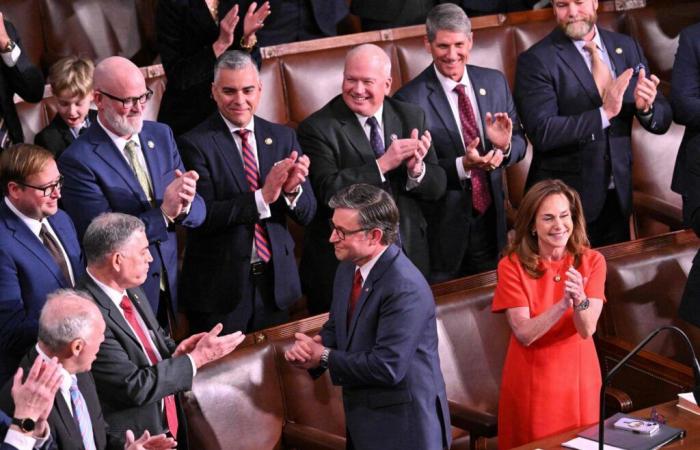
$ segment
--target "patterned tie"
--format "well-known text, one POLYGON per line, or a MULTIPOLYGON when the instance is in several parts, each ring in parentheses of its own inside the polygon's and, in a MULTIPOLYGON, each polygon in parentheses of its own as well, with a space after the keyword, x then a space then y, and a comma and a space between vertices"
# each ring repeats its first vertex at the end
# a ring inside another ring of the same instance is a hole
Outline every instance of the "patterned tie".
MULTIPOLYGON (((454 89, 458 96, 458 106, 463 138, 465 147, 477 137, 479 137, 479 133, 471 103, 468 96, 465 91, 465 86, 459 83, 454 89)), ((492 201, 491 195, 489 189, 486 172, 479 168, 471 168, 472 200, 472 204, 474 208, 479 214, 483 214, 488 208, 492 201)))
POLYGON ((77 422, 85 450, 96 450, 91 420, 85 401, 77 385, 77 378, 74 374, 71 378, 72 382, 69 390, 73 411, 74 418, 77 422))
POLYGON ((599 93, 602 99, 606 86, 611 82, 612 78, 609 68, 603 60, 600 52, 595 42, 594 41, 590 41, 584 44, 584 49, 589 52, 591 59, 591 72, 599 93))
POLYGON ((359 268, 356 268, 350 297, 349 300, 347 318, 346 325, 348 329, 357 304, 359 298, 361 293, 363 279, 359 268))
POLYGON ((124 149, 132 169, 149 202, 153 206, 153 191, 146 171, 138 158, 137 153, 139 150, 139 145, 134 141, 128 141, 124 149))
POLYGON ((12 142, 9 135, 9 131, 5 122, 4 117, 0 116, 0 150, 8 148, 12 145, 12 142))
MULTIPOLYGON (((246 129, 242 129, 234 131, 240 136, 242 143, 242 152, 245 176, 251 192, 255 192, 259 187, 259 174, 256 162, 256 156, 248 140, 250 131, 246 129)), ((269 240, 266 230, 258 220, 254 226, 254 235, 256 252, 259 258, 265 262, 269 262, 271 255, 269 240)))
MULTIPOLYGON (((120 303, 125 318, 136 334, 145 351, 150 362, 154 365, 158 363, 158 359, 155 348, 151 344, 146 335, 145 331, 141 326, 137 318, 137 314, 129 297, 125 295, 120 303)), ((174 395, 170 395, 163 398, 167 425, 173 437, 177 437, 178 424, 176 404, 174 395)), ((149 430, 153 433, 156 433, 156 430, 149 430)))
POLYGON ((66 281, 68 286, 73 287, 68 267, 67 262, 59 245, 44 223, 42 223, 39 236, 45 246, 62 273, 66 281))
POLYGON ((376 158, 380 157, 385 153, 385 149, 382 141, 378 121, 373 115, 367 119, 366 124, 370 126, 370 144, 374 153, 376 158))

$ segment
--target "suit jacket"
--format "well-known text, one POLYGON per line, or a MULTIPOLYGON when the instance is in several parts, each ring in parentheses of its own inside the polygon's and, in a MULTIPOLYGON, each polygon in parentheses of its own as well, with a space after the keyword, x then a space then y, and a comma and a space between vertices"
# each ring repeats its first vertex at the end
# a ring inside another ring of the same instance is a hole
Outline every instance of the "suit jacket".
POLYGON ((349 448, 366 449, 448 449, 451 432, 444 382, 440 367, 434 297, 425 279, 397 246, 391 245, 380 257, 366 279, 349 325, 347 321, 347 309, 356 265, 342 261, 336 274, 330 315, 321 332, 323 345, 331 349, 328 368, 333 384, 342 386, 349 448))
MULTIPOLYGON (((56 160, 62 153, 75 139, 70 129, 61 116, 57 113, 49 124, 35 136, 34 143, 48 150, 53 153, 56 160)), ((87 116, 92 124, 96 121, 97 113, 95 110, 90 110, 87 116)))
MULTIPOLYGON (((92 296, 101 312, 106 324, 105 339, 90 370, 94 378, 105 419, 109 425, 110 442, 120 442, 123 448, 125 430, 130 429, 139 437, 146 429, 153 435, 165 432, 161 401, 166 396, 190 389, 192 384, 193 368, 188 355, 171 357, 177 345, 160 327, 142 289, 138 288, 128 290, 128 295, 148 328, 149 334, 162 358, 156 365, 151 365, 136 336, 117 307, 91 277, 86 275, 79 284, 79 288, 84 290, 92 296)), ((181 406, 177 401, 180 433, 179 448, 185 446, 186 421, 181 406)))
MULTIPOLYGON (((308 0, 292 2, 285 0, 270 0, 271 15, 265 20, 265 26, 256 33, 260 47, 283 44, 297 41, 301 39, 319 38, 327 36, 335 36, 337 32, 337 24, 350 12, 346 0, 308 0)), ((238 2, 241 8, 247 8, 251 2, 247 0, 238 2)))
MULTIPOLYGON (((44 245, 6 204, 4 198, 0 198, 0 385, 14 374, 21 359, 37 340, 39 314, 48 294, 59 288, 71 288, 70 280, 66 280, 61 271, 44 245)), ((81 249, 73 223, 65 212, 59 211, 47 220, 56 234, 68 256, 75 280, 79 279, 84 271, 81 249)))
MULTIPOLYGON (((435 216, 429 218, 431 245, 431 265, 433 270, 452 271, 457 269, 468 249, 468 224, 471 217, 471 184, 462 182, 458 176, 455 159, 464 155, 465 149, 457 122, 452 113, 449 103, 435 71, 433 64, 398 91, 394 97, 420 106, 424 111, 439 163, 445 171, 447 178, 447 190, 437 209, 435 216)), ((513 129, 510 154, 501 167, 488 173, 491 194, 496 215, 496 231, 497 245, 499 252, 506 244, 507 223, 504 205, 505 195, 503 188, 503 168, 522 160, 526 151, 526 142, 507 82, 502 73, 496 70, 468 65, 467 73, 476 95, 478 109, 480 113, 482 130, 486 130, 485 119, 486 112, 507 112, 513 123, 513 129)), ((484 150, 493 147, 484 132, 484 150)))
MULTIPOLYGON (((328 221, 333 211, 327 206, 331 197, 342 188, 357 183, 365 183, 389 189, 400 211, 400 235, 403 247, 409 257, 425 275, 429 269, 429 256, 427 236, 427 223, 423 214, 421 202, 435 202, 445 193, 445 172, 437 163, 437 158, 432 147, 424 159, 426 173, 420 184, 410 191, 406 189, 407 171, 405 163, 384 175, 388 183, 382 183, 372 148, 356 116, 347 106, 340 95, 299 124, 298 132, 303 151, 311 158, 310 178, 319 206, 316 216, 306 230, 304 250, 301 265, 302 281, 313 297, 324 299, 326 310, 330 303, 333 275, 338 264, 332 246, 328 241, 331 232, 328 221), (317 296, 311 289, 319 291, 317 296)), ((423 111, 414 105, 387 98, 383 104, 384 143, 390 144, 392 134, 407 138, 414 127, 421 133, 428 128, 423 111)))
MULTIPOLYGON (((558 27, 541 41, 519 56, 517 65, 515 99, 527 134, 533 145, 533 157, 526 184, 527 188, 542 179, 559 178, 578 191, 581 196, 586 220, 590 222, 597 218, 604 205, 609 183, 610 166, 623 215, 629 215, 632 207, 632 191, 631 168, 632 161, 631 140, 632 119, 637 113, 634 103, 633 91, 637 82, 637 75, 633 76, 625 93, 621 112, 610 121, 610 126, 603 130, 600 109, 602 102, 591 73, 582 57, 569 38, 558 27)), ((648 64, 638 43, 626 35, 611 32, 597 27, 602 40, 618 77, 624 70, 643 64, 648 75, 648 64)), ((669 127, 672 119, 670 106, 659 90, 656 97, 651 118, 639 121, 649 132, 662 135, 669 127)))
MULTIPOLYGON (((175 169, 184 170, 171 130, 166 126, 155 122, 145 121, 139 137, 153 188, 156 207, 152 207, 132 170, 125 158, 99 124, 95 121, 88 131, 67 148, 58 160, 59 168, 65 179, 62 195, 64 204, 75 223, 81 238, 92 219, 104 212, 121 212, 139 217, 146 224, 146 232, 150 245, 150 251, 154 259, 150 266, 147 279, 143 287, 154 311, 158 310, 161 271, 165 268, 174 312, 177 308, 177 241, 174 227, 167 225, 160 209, 165 189, 175 177, 175 169)), ((196 227, 202 223, 206 212, 203 200, 198 194, 191 205, 190 213, 179 223, 186 227, 196 227)))
MULTIPOLYGON (((196 128, 184 135, 179 141, 183 159, 187 167, 199 173, 198 191, 205 201, 207 213, 203 226, 189 231, 181 278, 181 288, 186 310, 225 313, 232 311, 242 298, 250 298, 253 287, 250 282, 250 261, 255 225, 259 217, 253 193, 249 189, 239 151, 229 129, 220 114, 216 112, 196 128)), ((274 297, 279 308, 286 309, 301 297, 301 289, 294 251, 294 242, 287 228, 287 216, 303 226, 310 222, 316 211, 316 202, 308 179, 302 186, 303 192, 294 209, 290 209, 282 195, 275 203, 270 205, 272 216, 262 222, 270 241, 274 279, 274 297)), ((295 132, 289 128, 255 117, 254 127, 259 161, 261 187, 274 163, 286 157, 294 150, 301 151, 295 132)))
MULTIPOLYGON (((55 395, 54 405, 49 415, 48 420, 53 441, 59 450, 85 450, 78 424, 60 391, 55 395)), ((90 417, 97 450, 103 450, 107 448, 107 441, 106 426, 97 394, 94 380, 90 371, 76 374, 79 389, 84 398, 90 417)), ((14 411, 14 404, 11 395, 12 380, 9 380, 3 387, 0 396, 0 408, 9 411, 14 411)), ((27 372, 31 367, 38 354, 36 348, 32 347, 22 360, 20 366, 27 372)))
MULTIPOLYGON (((9 21, 5 20, 4 24, 9 36, 21 49, 20 57, 13 67, 6 66, 4 62, 0 60, 0 116, 4 117, 10 137, 13 143, 23 143, 24 139, 22 128, 15 106, 13 95, 17 94, 28 102, 35 103, 41 101, 44 91, 44 78, 40 69, 33 65, 29 59, 26 52, 22 49, 20 38, 15 28, 9 21)), ((24 30, 28 33, 32 30, 24 30)))

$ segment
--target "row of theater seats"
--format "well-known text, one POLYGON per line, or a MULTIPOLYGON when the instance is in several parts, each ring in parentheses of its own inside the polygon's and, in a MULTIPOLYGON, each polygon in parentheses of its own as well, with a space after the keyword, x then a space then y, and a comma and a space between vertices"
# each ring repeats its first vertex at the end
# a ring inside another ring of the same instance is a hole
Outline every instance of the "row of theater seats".
MULTIPOLYGON (((262 331, 248 337, 243 346, 224 359, 200 370, 185 402, 194 448, 211 449, 228 448, 226 442, 236 442, 237 449, 343 449, 345 431, 341 389, 333 385, 328 374, 315 381, 304 371, 292 367, 284 361, 283 352, 293 343, 293 332, 315 333, 326 319, 325 314, 262 331)), ((455 440, 453 448, 495 448, 496 418, 500 380, 510 332, 504 314, 491 314, 491 304, 496 282, 495 271, 435 286, 441 367, 446 382, 455 440)), ((607 371, 650 331, 661 325, 676 325, 685 330, 693 342, 700 342, 700 331, 675 317, 687 274, 700 241, 691 231, 681 231, 602 248, 608 264, 606 288, 607 303, 600 321, 596 341, 602 368, 607 371)), ((607 398, 612 410, 630 411, 669 400, 694 385, 687 352, 683 342, 673 335, 662 335, 614 379, 607 398)))
MULTIPOLYGON (((430 56, 423 47, 424 26, 416 26, 281 45, 261 49, 264 58, 261 72, 263 95, 258 114, 271 121, 295 126, 310 114, 320 108, 340 91, 344 56, 348 49, 360 43, 375 42, 387 51, 392 60, 393 92, 419 73, 430 63, 430 56)), ((675 157, 683 132, 683 127, 676 124, 663 136, 651 135, 635 122, 633 129, 633 181, 634 185, 636 237, 648 236, 681 228, 681 198, 669 189, 675 157)), ((667 92, 679 32, 685 25, 700 21, 700 2, 652 2, 647 8, 622 12, 615 11, 611 2, 601 2, 599 12, 599 26, 632 35, 641 43, 649 60, 650 69, 661 78, 663 90, 667 92)), ((517 55, 550 32, 555 25, 551 10, 534 11, 479 17, 473 20, 474 42, 470 63, 502 70, 513 85, 517 55)), ((49 88, 41 104, 27 104, 18 99, 18 109, 27 141, 47 125, 55 113, 49 88)), ((511 218, 520 202, 531 157, 530 147, 526 160, 507 169, 508 208, 511 218)), ((157 93, 144 114, 151 119, 156 119, 166 81, 161 65, 142 68, 148 85, 157 93)), ((295 233, 299 238, 301 231, 296 229, 295 233)))

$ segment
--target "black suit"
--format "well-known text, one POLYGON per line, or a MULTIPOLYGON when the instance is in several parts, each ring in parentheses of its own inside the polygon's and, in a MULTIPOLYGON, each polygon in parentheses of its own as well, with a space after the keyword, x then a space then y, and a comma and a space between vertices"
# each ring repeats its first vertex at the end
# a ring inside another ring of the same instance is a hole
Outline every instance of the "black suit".
MULTIPOLYGON (((85 450, 78 424, 72 413, 61 392, 57 391, 54 401, 54 405, 48 417, 48 422, 53 440, 59 450, 85 450)), ((97 450, 103 450, 107 448, 107 440, 106 425, 102 412, 93 377, 90 371, 76 374, 79 390, 83 397, 91 419, 94 440, 97 450)), ((0 408, 6 411, 14 411, 14 406, 11 395, 12 379, 5 384, 0 395, 0 408)), ((23 359, 20 365, 27 374, 38 354, 34 346, 23 359)))
MULTIPOLYGON (((193 370, 189 356, 170 357, 177 346, 159 326, 143 291, 139 288, 127 290, 131 301, 148 328, 149 334, 162 358, 156 365, 152 365, 140 345, 138 339, 117 307, 95 282, 87 274, 77 286, 92 296, 101 312, 106 324, 105 337, 92 367, 93 374, 105 418, 109 425, 110 441, 123 443, 125 430, 130 429, 139 437, 146 429, 152 434, 162 433, 166 429, 160 401, 166 396, 190 389, 192 384, 193 370)), ((186 448, 186 435, 184 414, 177 401, 179 424, 178 448, 186 448)))
MULTIPOLYGON (((59 114, 57 112, 51 122, 35 136, 34 143, 48 150, 53 154, 56 160, 61 154, 75 139, 71 130, 59 114)), ((89 110, 87 117, 90 123, 96 122, 97 112, 94 110, 89 110)))
POLYGON ((454 1, 436 0, 353 0, 351 3, 351 12, 360 17, 363 31, 376 30, 424 23, 428 13, 437 3, 454 3, 454 1))
MULTIPOLYGON (((337 23, 343 19, 348 13, 348 8, 346 0, 270 0, 271 14, 265 21, 265 26, 256 33, 260 46, 268 46, 336 35, 337 23)), ((251 1, 241 1, 241 7, 247 8, 251 1)), ((263 2, 258 1, 259 5, 263 2)))
MULTIPOLYGON (((346 105, 341 96, 337 96, 321 109, 310 116, 299 125, 298 134, 303 150, 311 158, 310 177, 319 208, 315 218, 307 228, 301 266, 302 283, 309 298, 309 308, 314 313, 329 309, 334 275, 338 263, 331 245, 328 241, 331 232, 328 221, 333 212, 327 205, 331 197, 341 189, 356 183, 365 183, 388 189, 396 202, 400 213, 400 236, 403 249, 414 264, 426 275, 429 270, 429 254, 427 236, 427 223, 423 214, 421 201, 434 202, 444 194, 446 184, 444 171, 437 163, 437 158, 432 147, 424 159, 426 173, 420 184, 411 190, 406 190, 407 170, 404 164, 385 174, 387 183, 382 183, 375 155, 357 117, 346 105)), ((390 146, 392 133, 401 138, 410 136, 411 129, 417 128, 421 134, 427 127, 424 113, 419 107, 386 97, 383 108, 383 126, 385 147, 390 146)))
MULTIPOLYGON (((10 138, 13 143, 22 143, 24 139, 22 128, 14 103, 14 94, 18 94, 23 99, 28 102, 35 103, 41 101, 44 91, 44 79, 40 70, 31 63, 25 51, 21 51, 20 56, 13 68, 6 66, 4 61, 0 61, 0 115, 5 119, 10 138)), ((10 38, 21 48, 19 36, 14 27, 9 21, 5 20, 4 24, 10 38)))

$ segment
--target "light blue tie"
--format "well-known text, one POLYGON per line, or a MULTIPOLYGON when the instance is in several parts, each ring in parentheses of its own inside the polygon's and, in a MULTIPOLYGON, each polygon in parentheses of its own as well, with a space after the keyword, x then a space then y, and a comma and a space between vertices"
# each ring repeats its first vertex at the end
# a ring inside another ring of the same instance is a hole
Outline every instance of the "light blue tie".
POLYGON ((73 409, 73 415, 78 423, 85 450, 96 450, 90 416, 84 399, 77 385, 77 376, 71 376, 72 382, 69 390, 73 409))

